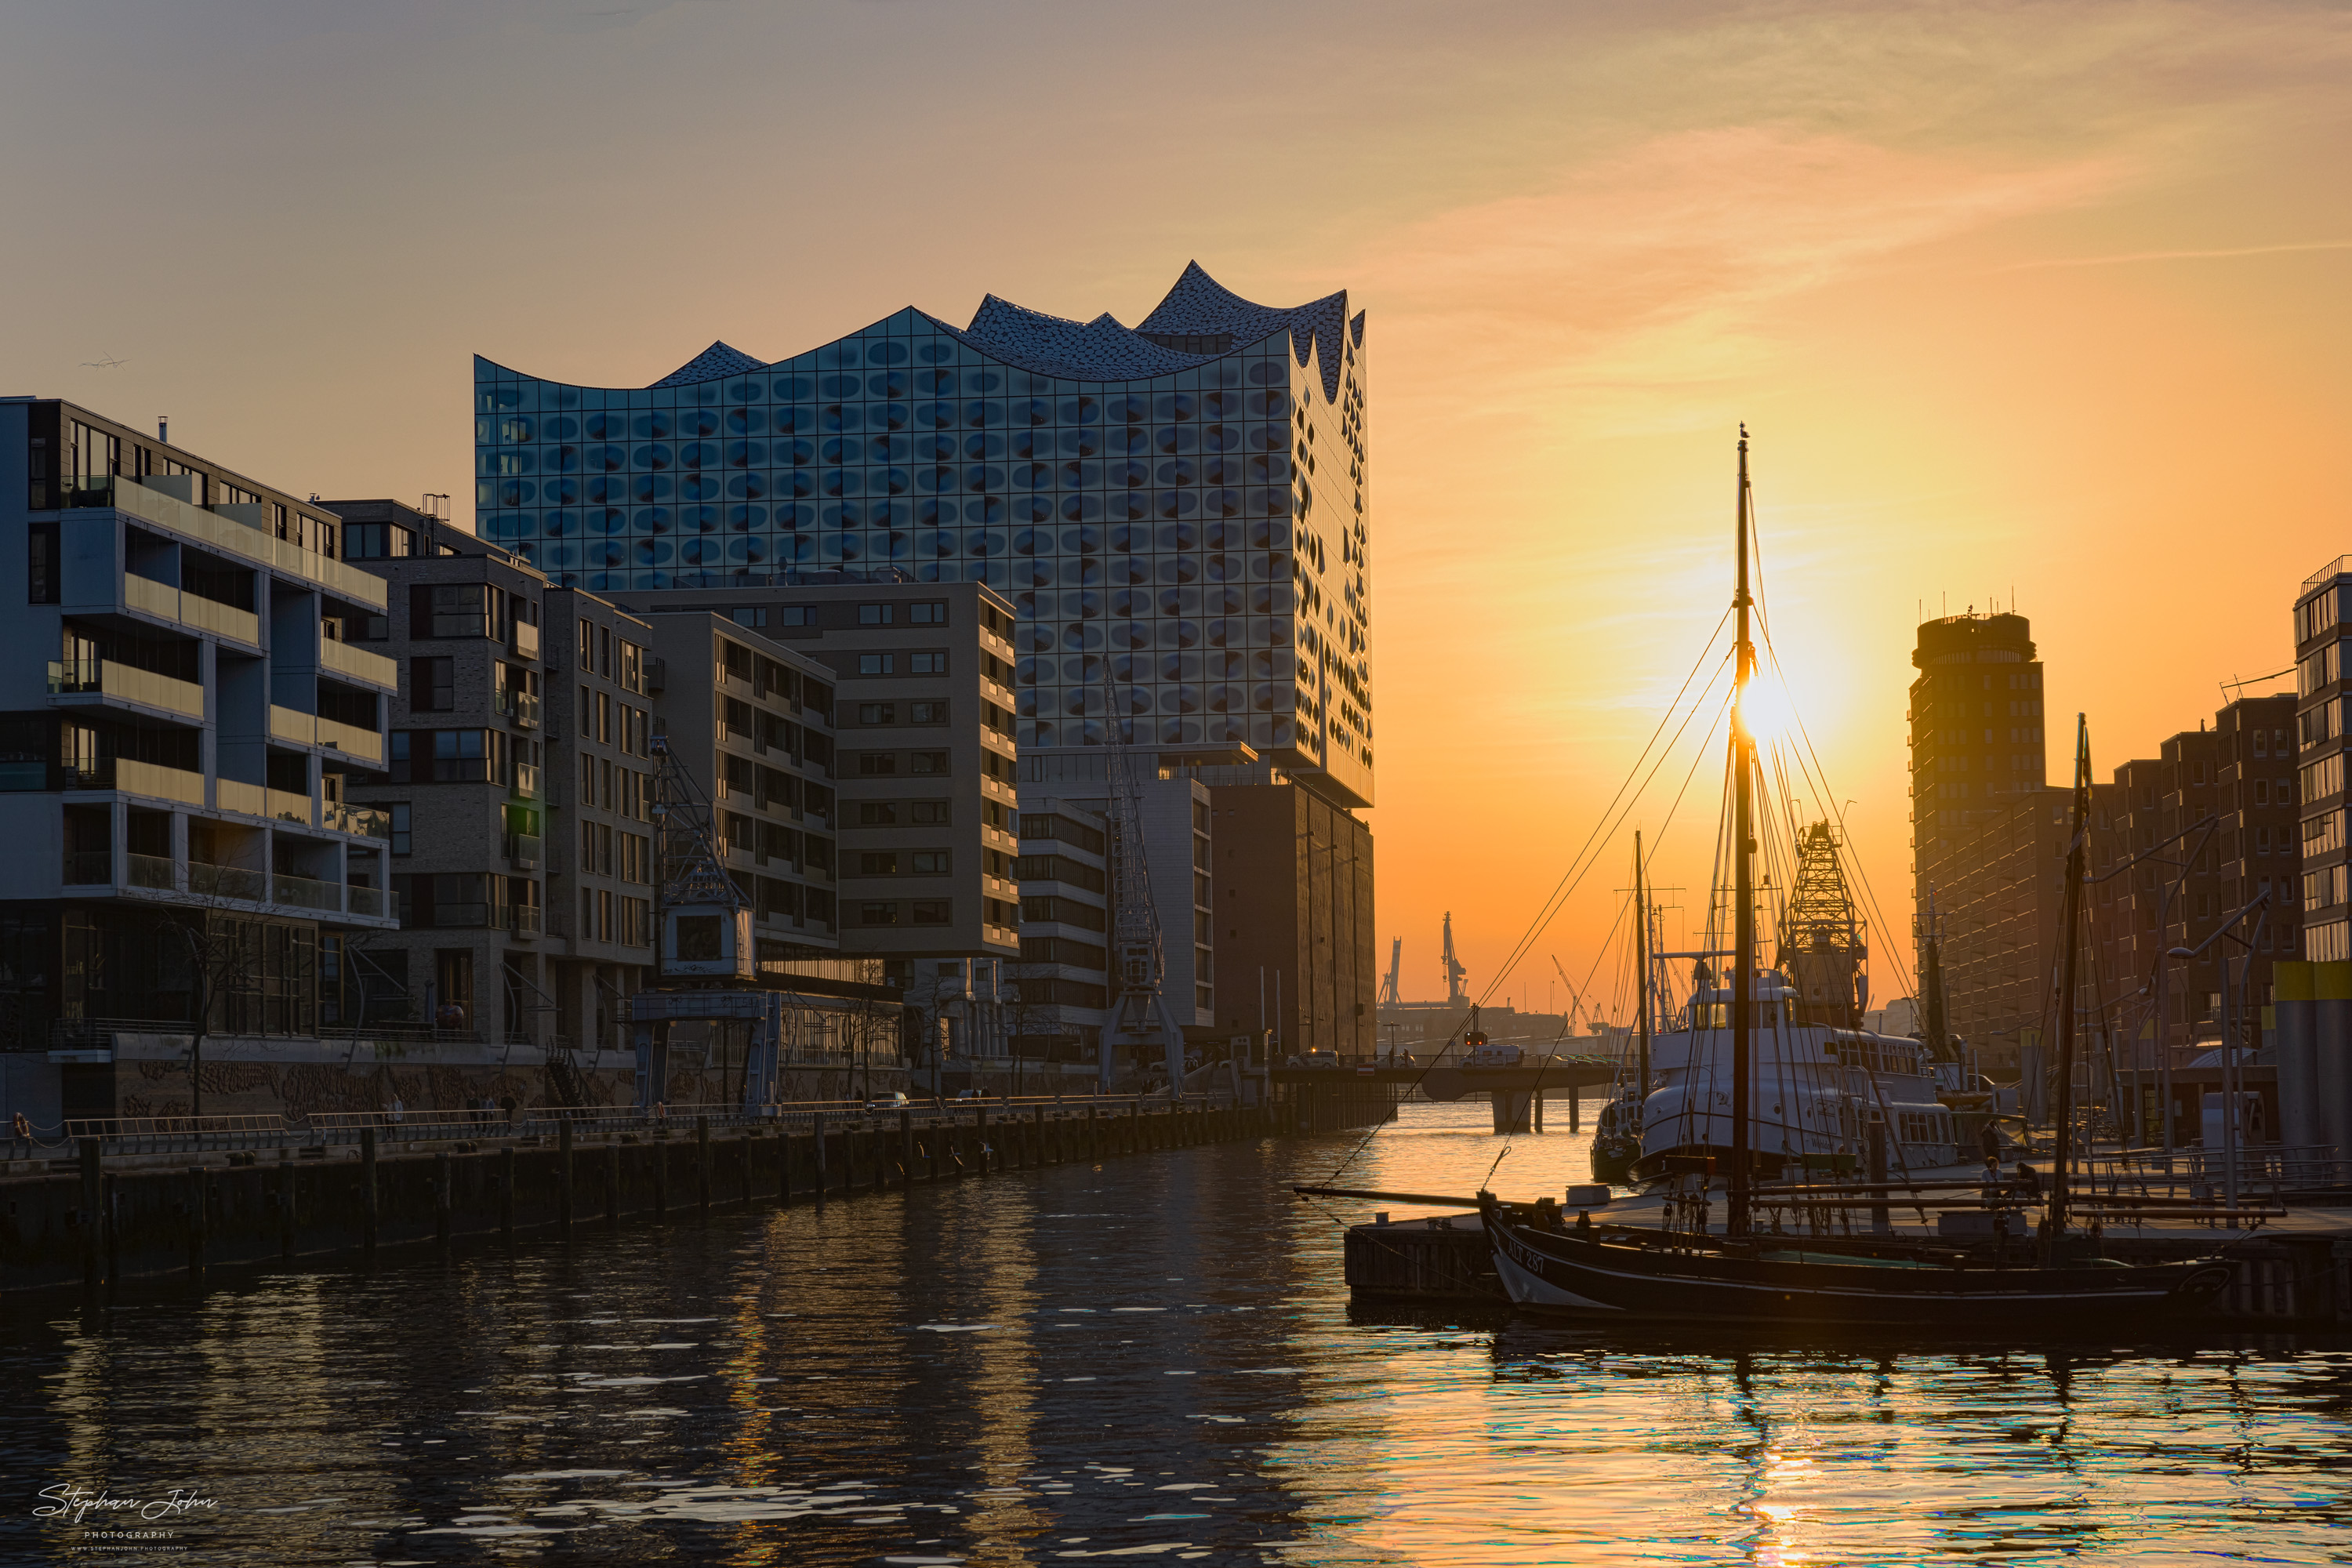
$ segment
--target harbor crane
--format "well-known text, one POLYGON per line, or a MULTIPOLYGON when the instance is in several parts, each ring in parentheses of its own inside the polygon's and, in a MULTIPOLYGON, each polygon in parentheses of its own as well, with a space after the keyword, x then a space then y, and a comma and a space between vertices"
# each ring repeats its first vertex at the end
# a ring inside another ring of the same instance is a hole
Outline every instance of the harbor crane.
POLYGON ((1450 1007, 1460 1007, 1468 1001, 1465 982, 1468 971, 1457 961, 1451 925, 1450 910, 1444 917, 1442 962, 1447 990, 1447 1003, 1450 1007))
POLYGON ((1142 802, 1127 738, 1128 724, 1110 658, 1103 658, 1106 731, 1109 866, 1111 873, 1117 1013, 1098 1048, 1098 1084, 1105 1094, 1112 1089, 1113 1037, 1122 1035, 1141 1042, 1156 1031, 1162 1039, 1171 1099, 1182 1098, 1185 1041, 1165 994, 1165 963, 1162 931, 1152 894, 1142 823, 1142 802))
POLYGON ((1401 1005, 1400 981, 1402 937, 1392 940, 1391 958, 1379 994, 1377 1005, 1383 1007, 1401 1005))

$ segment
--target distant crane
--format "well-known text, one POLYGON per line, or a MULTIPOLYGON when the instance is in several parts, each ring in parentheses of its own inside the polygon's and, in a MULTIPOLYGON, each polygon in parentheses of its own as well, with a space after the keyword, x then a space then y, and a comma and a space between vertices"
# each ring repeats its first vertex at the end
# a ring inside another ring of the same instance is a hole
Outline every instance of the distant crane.
MULTIPOLYGON (((1556 954, 1548 954, 1561 980, 1570 993, 1570 1006, 1564 1019, 1564 1034, 1572 1032, 1578 1014, 1584 1009, 1578 988, 1570 977, 1556 954)), ((1587 1011, 1586 1016, 1589 1023, 1598 1023, 1587 1011)))
POLYGON ((1447 1003, 1449 1006, 1461 1006, 1468 1000, 1464 983, 1468 972, 1457 960, 1451 926, 1450 910, 1444 917, 1442 962, 1447 990, 1447 1003))
POLYGON ((1392 940, 1391 958, 1378 997, 1377 1005, 1384 1007, 1401 1005, 1400 980, 1402 937, 1392 940))
POLYGON ((1126 739, 1127 723, 1110 658, 1103 658, 1110 861, 1113 896, 1118 1016, 1098 1048, 1098 1084, 1105 1094, 1110 1091, 1113 1057, 1111 1034, 1123 1034, 1140 1041, 1156 1029, 1161 1035, 1171 1096, 1180 1100, 1183 1090, 1184 1039, 1165 994, 1163 933, 1152 895, 1143 832, 1140 794, 1126 739))

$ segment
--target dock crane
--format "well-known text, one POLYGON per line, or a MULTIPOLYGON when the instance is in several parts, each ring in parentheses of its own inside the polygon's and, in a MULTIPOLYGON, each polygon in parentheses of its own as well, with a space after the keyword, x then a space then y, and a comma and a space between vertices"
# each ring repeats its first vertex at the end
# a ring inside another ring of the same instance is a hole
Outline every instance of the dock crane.
POLYGON ((1464 984, 1468 971, 1457 961, 1451 926, 1450 910, 1444 916, 1442 963, 1447 988, 1447 1003, 1450 1007, 1459 1007, 1469 1000, 1464 984))
POLYGON ((1401 1005, 1400 981, 1402 937, 1392 940, 1391 958, 1378 996, 1377 1005, 1383 1007, 1401 1005))
POLYGON ((1564 985, 1568 988, 1570 997, 1570 1006, 1564 1017, 1565 1032, 1571 1032, 1578 1014, 1583 1011, 1588 1025, 1599 1023, 1584 1007, 1580 994, 1575 984, 1570 977, 1556 954, 1548 954, 1564 985))

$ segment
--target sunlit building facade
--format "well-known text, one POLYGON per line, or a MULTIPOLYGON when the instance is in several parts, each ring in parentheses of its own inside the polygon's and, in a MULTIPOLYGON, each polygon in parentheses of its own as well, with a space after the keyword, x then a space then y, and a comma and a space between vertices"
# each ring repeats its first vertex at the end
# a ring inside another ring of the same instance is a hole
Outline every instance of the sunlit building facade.
POLYGON ((912 308, 793 358, 763 363, 720 342, 648 388, 589 387, 539 379, 477 359, 478 530, 566 584, 601 592, 797 581, 824 572, 866 579, 985 583, 1019 607, 1019 742, 1026 777, 1055 778, 1054 756, 1101 746, 1114 720, 1129 743, 1246 766, 1257 779, 1298 778, 1345 809, 1372 803, 1365 320, 1339 293, 1295 309, 1260 307, 1228 292, 1193 265, 1138 327, 1050 317, 989 297, 961 329, 912 308))

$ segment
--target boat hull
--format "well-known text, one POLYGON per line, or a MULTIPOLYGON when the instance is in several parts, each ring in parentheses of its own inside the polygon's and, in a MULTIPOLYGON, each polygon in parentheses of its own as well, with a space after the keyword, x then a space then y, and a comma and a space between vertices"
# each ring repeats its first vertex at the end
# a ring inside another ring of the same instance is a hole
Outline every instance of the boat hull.
POLYGON ((2229 1281, 2228 1267, 2211 1259, 2133 1268, 1891 1267, 1874 1262, 1730 1257, 1710 1251, 1674 1252, 1517 1225, 1496 1214, 1487 1222, 1498 1277, 1514 1303, 1533 1310, 1659 1319, 1789 1323, 1935 1326, 1975 1331, 2051 1331, 2064 1328, 2109 1330, 2182 1317, 2202 1310, 2229 1281))

